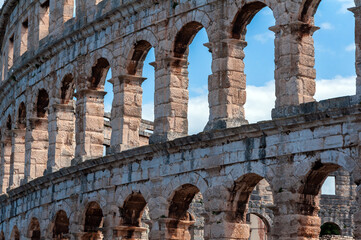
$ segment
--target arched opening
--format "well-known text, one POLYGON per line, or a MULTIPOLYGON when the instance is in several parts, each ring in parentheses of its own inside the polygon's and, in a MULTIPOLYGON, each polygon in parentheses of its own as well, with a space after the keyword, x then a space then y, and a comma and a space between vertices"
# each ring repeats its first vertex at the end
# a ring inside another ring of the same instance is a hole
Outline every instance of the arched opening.
POLYGON ((12 128, 12 120, 10 115, 9 114, 7 120, 6 124, 6 128, 7 130, 11 130, 12 128))
POLYGON ((103 226, 103 212, 99 204, 95 202, 91 202, 88 206, 85 214, 84 229, 85 234, 84 235, 82 239, 84 240, 89 239, 97 239, 97 237, 101 236, 101 232, 100 230, 103 226))
POLYGON ((178 81, 174 83, 179 89, 178 99, 180 108, 176 112, 179 118, 179 130, 184 134, 192 134, 202 132, 208 121, 209 117, 208 94, 208 75, 211 74, 211 64, 212 58, 211 53, 202 45, 208 43, 208 38, 207 33, 200 22, 189 22, 183 26, 176 36, 173 47, 173 58, 171 63, 172 67, 171 69, 172 73, 178 81))
POLYGON ((10 239, 13 240, 20 240, 20 233, 17 227, 18 226, 14 226, 14 227, 11 234, 10 239))
MULTIPOLYGON (((314 218, 321 218, 324 222, 335 221, 340 222, 343 227, 342 232, 345 236, 353 236, 353 212, 357 205, 356 198, 356 186, 350 173, 345 170, 340 166, 332 163, 323 163, 319 161, 314 163, 312 168, 302 181, 304 184, 299 188, 300 198, 298 204, 297 202, 299 213, 300 214, 314 218), (331 184, 335 184, 335 195, 325 194, 321 194, 321 188, 325 188, 324 184, 330 184, 324 181, 330 176, 335 176, 335 182, 331 184), (340 200, 340 204, 337 209, 334 209, 334 203, 340 200), (341 210, 343 213, 339 214, 341 210)), ((318 237, 318 233, 316 232, 314 237, 318 237)), ((315 227, 313 224, 311 228, 315 227)))
POLYGON ((68 104, 72 103, 73 98, 75 90, 75 86, 74 79, 72 74, 66 74, 62 81, 61 88, 61 104, 68 104))
POLYGON ((26 107, 24 103, 25 102, 21 102, 21 103, 18 110, 18 115, 17 128, 20 129, 25 129, 26 127, 26 107))
POLYGON ((112 70, 113 69, 109 68, 107 73, 106 76, 104 87, 106 94, 104 97, 104 142, 103 147, 104 145, 103 156, 107 155, 110 151, 112 129, 111 124, 111 112, 113 104, 114 98, 114 94, 112 80, 112 70))
POLYGON ((146 206, 147 204, 144 198, 140 192, 134 192, 129 196, 128 196, 124 203, 123 207, 120 208, 120 215, 121 219, 120 226, 120 230, 118 233, 118 237, 122 237, 125 239, 144 239, 145 235, 149 230, 149 226, 144 222, 141 221, 146 217, 145 214, 146 206))
MULTIPOLYGON (((199 236, 203 236, 203 223, 198 224, 194 226, 196 222, 196 217, 199 217, 199 213, 196 215, 194 215, 197 205, 196 206, 197 202, 202 202, 203 198, 198 188, 191 184, 184 184, 176 190, 170 199, 170 203, 168 215, 167 225, 167 233, 170 240, 173 237, 179 239, 195 239, 195 234, 199 236)), ((205 212, 202 203, 201 206, 197 206, 201 208, 200 214, 205 212)))
POLYGON ((41 233, 40 226, 39 222, 37 218, 32 218, 32 219, 29 225, 28 230, 28 237, 32 240, 40 240, 41 238, 41 233))
POLYGON ((5 236, 3 231, 1 231, 0 234, 0 240, 5 240, 5 236))
POLYGON ((347 9, 354 6, 354 1, 334 1, 306 0, 303 4, 299 16, 300 21, 304 22, 312 26, 314 25, 320 28, 310 37, 309 44, 314 45, 314 65, 316 81, 316 89, 315 98, 317 101, 349 95, 354 95, 356 91, 355 56, 355 21, 354 14, 347 9))
POLYGON ((114 147, 120 145, 120 150, 122 150, 149 144, 149 138, 152 133, 153 129, 154 99, 154 69, 149 65, 150 61, 154 59, 154 50, 149 42, 144 40, 135 42, 130 51, 127 58, 125 73, 119 77, 116 81, 118 91, 117 94, 117 99, 114 104, 115 110, 113 114, 114 116, 119 111, 118 115, 121 120, 121 126, 116 126, 118 132, 113 133, 115 137, 120 136, 118 139, 112 138, 114 147), (146 116, 147 120, 142 120, 142 115, 146 116), (145 98, 143 98, 143 89, 145 94, 145 98), (150 79, 146 81, 146 77, 150 77, 150 79))
POLYGON ((269 216, 270 220, 273 216, 273 212, 266 207, 273 204, 273 194, 268 182, 262 177, 254 173, 250 173, 242 176, 236 180, 233 186, 230 190, 230 195, 228 201, 229 208, 226 214, 226 220, 230 226, 241 229, 234 237, 242 239, 248 238, 250 239, 261 240, 269 238, 268 234, 270 233, 270 225, 268 220, 262 218, 262 222, 258 222, 260 216, 269 216), (255 214, 258 216, 253 216, 255 214))
POLYGON ((40 118, 46 118, 47 114, 47 110, 49 103, 49 96, 46 90, 45 89, 41 89, 40 91, 39 89, 38 96, 36 105, 36 109, 37 117, 40 118))
POLYGON ((67 235, 69 234, 69 220, 65 211, 61 210, 59 211, 58 211, 55 217, 55 220, 53 230, 53 239, 56 239, 61 240, 68 237, 67 235))
POLYGON ((124 204, 121 210, 122 224, 126 226, 131 226, 140 227, 141 225, 141 218, 147 203, 141 193, 133 193, 126 199, 124 204))
POLYGON ((103 58, 99 58, 101 59, 98 59, 96 64, 92 67, 91 74, 91 76, 88 82, 88 88, 94 90, 103 90, 104 88, 105 80, 107 76, 108 70, 110 69, 110 65, 107 59, 103 58))
POLYGON ((236 46, 229 46, 237 49, 237 56, 234 56, 238 67, 237 74, 240 88, 244 95, 241 102, 245 108, 244 113, 245 117, 251 124, 263 120, 271 120, 271 110, 275 107, 275 91, 274 72, 275 68, 274 33, 268 29, 276 24, 272 10, 265 4, 261 2, 246 3, 238 12, 233 21, 231 35, 232 39, 237 40, 236 46))
POLYGON ((265 240, 269 239, 268 236, 269 230, 270 232, 270 228, 269 224, 266 219, 259 215, 254 213, 248 213, 247 216, 247 222, 250 226, 250 235, 249 240, 265 240))
POLYGON ((341 235, 341 228, 335 223, 327 222, 322 225, 321 224, 321 229, 320 236, 333 235, 341 235))

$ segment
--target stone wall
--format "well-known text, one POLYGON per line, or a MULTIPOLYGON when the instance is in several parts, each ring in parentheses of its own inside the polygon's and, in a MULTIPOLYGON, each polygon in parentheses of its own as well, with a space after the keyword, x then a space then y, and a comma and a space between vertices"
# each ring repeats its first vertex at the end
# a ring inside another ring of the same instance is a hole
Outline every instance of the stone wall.
POLYGON ((235 239, 245 240, 249 238, 250 227, 247 222, 247 214, 253 212, 269 221, 272 239, 317 239, 324 218, 346 226, 346 234, 361 240, 361 217, 359 209, 360 190, 352 184, 360 185, 361 177, 359 168, 361 68, 360 35, 361 1, 355 1, 356 48, 357 95, 318 102, 314 101, 315 83, 313 33, 317 30, 313 18, 320 0, 293 1, 283 0, 240 1, 230 0, 121 0, 7 0, 0 11, 0 110, 1 142, 0 191, 0 239, 145 239, 235 239), (273 112, 273 120, 249 125, 244 110, 246 99, 246 77, 244 73, 245 37, 247 25, 263 6, 273 10, 276 25, 269 29, 275 33, 275 72, 276 106, 273 112), (206 45, 212 54, 212 73, 209 77, 209 120, 203 133, 188 137, 188 46, 201 28, 206 30, 209 40, 206 45), (152 46, 155 53, 155 116, 154 125, 141 119, 143 83, 142 69, 145 57, 152 46), (341 196, 324 198, 319 195, 322 182, 332 173, 336 175, 341 196), (108 70, 112 73, 114 99, 110 116, 104 119, 104 86, 108 70), (328 206, 326 211, 320 210, 320 206, 328 206))

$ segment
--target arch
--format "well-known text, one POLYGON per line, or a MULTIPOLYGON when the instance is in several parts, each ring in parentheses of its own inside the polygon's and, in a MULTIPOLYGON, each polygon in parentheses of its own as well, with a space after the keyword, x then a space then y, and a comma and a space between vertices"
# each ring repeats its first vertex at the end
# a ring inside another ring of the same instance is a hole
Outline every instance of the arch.
POLYGON ((336 223, 332 222, 327 222, 321 225, 321 229, 320 236, 329 235, 341 235, 342 232, 341 229, 336 223))
POLYGON ((266 4, 262 2, 256 1, 257 2, 253 2, 245 4, 237 13, 232 23, 231 36, 232 38, 245 40, 246 27, 252 20, 257 13, 262 9, 267 6, 266 4))
POLYGON ((20 240, 20 233, 17 226, 14 226, 10 237, 10 240, 20 240))
POLYGON ((28 231, 27 233, 28 237, 32 240, 40 240, 41 238, 41 233, 40 226, 39 222, 37 218, 32 218, 30 223, 28 227, 28 231))
POLYGON ((53 235, 53 238, 58 239, 63 239, 64 236, 69 233, 69 220, 65 211, 64 210, 60 210, 56 213, 54 221, 54 226, 52 231, 53 235))
POLYGON ((229 199, 231 209, 228 214, 229 221, 232 221, 244 223, 246 222, 246 215, 248 211, 248 204, 251 194, 256 185, 264 178, 254 173, 249 173, 244 175, 235 181, 233 188, 231 190, 230 201, 229 199))
POLYGON ((99 58, 96 63, 92 68, 91 72, 91 76, 88 83, 89 85, 88 87, 91 89, 96 90, 100 88, 99 84, 104 84, 107 73, 110 67, 110 64, 107 59, 103 58, 99 58))
POLYGON ((1 231, 0 234, 0 240, 5 240, 5 236, 3 231, 1 231))
POLYGON ((311 169, 306 176, 301 182, 303 183, 298 190, 298 192, 300 195, 300 199, 299 208, 300 214, 312 216, 316 216, 319 210, 318 205, 316 198, 319 193, 322 186, 328 175, 333 172, 340 168, 340 166, 336 164, 330 163, 323 163, 320 161, 315 161, 311 169))
POLYGON ((75 85, 73 75, 71 74, 67 74, 63 79, 61 85, 61 103, 64 104, 68 104, 72 98, 74 93, 74 89, 75 85))
POLYGON ((120 210, 122 221, 122 225, 140 227, 141 225, 141 218, 142 216, 147 203, 143 196, 140 192, 133 192, 125 201, 123 206, 120 210))
POLYGON ((184 25, 181 29, 177 34, 174 41, 173 51, 174 57, 179 58, 183 58, 186 54, 189 46, 192 42, 197 33, 204 27, 201 23, 194 21, 193 21, 184 25))
POLYGON ((200 190, 195 185, 189 184, 185 184, 181 186, 176 190, 175 189, 173 196, 171 197, 171 201, 168 212, 168 217, 171 218, 181 220, 191 220, 192 216, 189 215, 188 210, 191 203, 194 197, 200 190))
POLYGON ((18 114, 17 125, 18 129, 25 129, 26 127, 26 107, 24 103, 25 102, 21 102, 18 109, 18 114))
POLYGON ((41 118, 45 118, 47 113, 47 109, 49 104, 49 96, 46 90, 44 89, 40 89, 38 93, 38 96, 36 105, 36 109, 37 117, 41 118))
POLYGON ((144 40, 140 40, 134 44, 134 47, 131 52, 129 58, 129 62, 127 68, 128 74, 133 75, 139 75, 141 76, 142 69, 143 67, 143 63, 149 51, 152 47, 152 46, 149 42, 144 40))
POLYGON ((313 17, 317 11, 319 4, 320 6, 321 0, 303 0, 303 1, 301 5, 298 17, 299 20, 306 23, 312 23, 313 19, 313 17))
POLYGON ((100 206, 97 202, 90 202, 88 205, 88 206, 85 213, 84 226, 84 232, 89 232, 91 233, 98 232, 100 227, 102 227, 103 223, 103 212, 100 206))

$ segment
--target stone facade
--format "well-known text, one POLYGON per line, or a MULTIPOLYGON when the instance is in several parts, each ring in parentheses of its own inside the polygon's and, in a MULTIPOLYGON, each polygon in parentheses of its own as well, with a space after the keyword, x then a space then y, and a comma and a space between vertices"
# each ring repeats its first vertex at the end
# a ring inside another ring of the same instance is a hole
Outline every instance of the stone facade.
POLYGON ((250 226, 246 215, 252 213, 268 221, 268 239, 291 240, 319 239, 320 225, 329 221, 337 223, 346 235, 361 240, 360 188, 361 176, 360 164, 361 122, 360 96, 361 92, 361 34, 361 2, 356 0, 354 9, 356 25, 356 95, 318 102, 314 101, 315 81, 313 34, 318 28, 312 22, 320 0, 191 0, 6 0, 0 12, 1 59, 0 64, 1 153, 0 192, 0 239, 169 239, 245 240, 250 238, 250 226), (246 100, 246 77, 244 73, 245 39, 247 25, 262 7, 270 7, 277 23, 269 29, 275 33, 275 60, 276 104, 271 121, 248 124, 244 107, 246 100), (188 137, 188 46, 201 28, 206 30, 209 40, 206 45, 212 54, 212 71, 208 83, 210 116, 204 132, 188 137), (143 71, 144 60, 152 46, 155 50, 155 124, 141 120, 143 71), (104 113, 104 86, 108 70, 112 73, 114 99, 110 115, 104 113), (320 196, 320 189, 328 175, 336 176, 338 196, 320 196))

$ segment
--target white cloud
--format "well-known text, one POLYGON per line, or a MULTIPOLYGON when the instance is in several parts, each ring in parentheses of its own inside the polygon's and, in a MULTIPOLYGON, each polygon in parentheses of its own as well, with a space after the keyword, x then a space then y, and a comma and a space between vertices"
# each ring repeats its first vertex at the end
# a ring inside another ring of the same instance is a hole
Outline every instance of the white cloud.
POLYGON ((348 12, 348 8, 354 7, 355 6, 354 1, 355 0, 337 0, 341 5, 341 7, 339 11, 339 13, 340 13, 344 14, 348 12))
POLYGON ((260 43, 264 44, 269 41, 274 39, 274 33, 270 31, 268 32, 266 32, 261 34, 257 34, 252 37, 257 41, 262 42, 260 43))
POLYGON ((275 85, 274 81, 269 81, 263 86, 258 87, 256 86, 248 85, 246 91, 247 89, 247 99, 245 107, 246 118, 250 123, 254 123, 258 121, 265 120, 271 120, 271 111, 275 105, 275 85))
POLYGON ((148 120, 150 121, 154 121, 154 104, 153 102, 149 102, 142 105, 142 119, 148 120))
POLYGON ((327 22, 322 23, 320 25, 321 29, 327 30, 331 30, 335 28, 334 27, 331 23, 327 22))
POLYGON ((345 77, 339 76, 334 77, 336 78, 330 79, 325 79, 317 80, 316 83, 316 90, 315 99, 318 101, 326 99, 349 95, 355 95, 356 87, 356 78, 355 76, 345 77))
POLYGON ((352 52, 355 51, 356 48, 355 43, 353 43, 351 44, 347 46, 346 46, 345 50, 348 52, 352 52))

